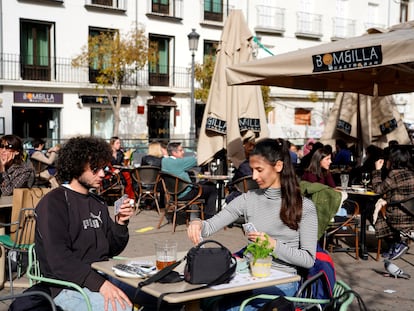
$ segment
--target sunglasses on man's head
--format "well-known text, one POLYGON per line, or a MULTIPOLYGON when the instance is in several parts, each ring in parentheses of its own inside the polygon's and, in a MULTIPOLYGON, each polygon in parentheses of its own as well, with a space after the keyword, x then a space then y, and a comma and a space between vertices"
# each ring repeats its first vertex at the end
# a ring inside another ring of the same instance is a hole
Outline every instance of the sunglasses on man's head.
POLYGON ((13 145, 11 144, 0 144, 0 149, 13 149, 13 145))

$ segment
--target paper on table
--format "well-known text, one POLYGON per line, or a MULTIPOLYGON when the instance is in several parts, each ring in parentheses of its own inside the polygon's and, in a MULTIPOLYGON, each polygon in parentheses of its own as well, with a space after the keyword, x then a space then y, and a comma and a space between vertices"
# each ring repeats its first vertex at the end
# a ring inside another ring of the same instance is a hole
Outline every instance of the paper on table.
POLYGON ((253 283, 257 283, 265 281, 280 279, 294 276, 291 274, 274 269, 271 269, 271 273, 270 276, 263 278, 254 277, 249 273, 236 273, 236 275, 229 283, 217 285, 210 287, 213 289, 221 289, 234 287, 253 283))

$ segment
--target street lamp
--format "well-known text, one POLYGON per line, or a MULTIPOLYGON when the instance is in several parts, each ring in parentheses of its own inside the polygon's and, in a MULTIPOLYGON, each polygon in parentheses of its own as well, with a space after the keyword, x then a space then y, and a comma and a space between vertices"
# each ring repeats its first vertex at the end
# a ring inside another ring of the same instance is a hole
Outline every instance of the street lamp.
POLYGON ((196 138, 195 121, 195 109, 194 88, 194 84, 195 76, 194 78, 195 64, 195 52, 197 51, 199 38, 201 36, 194 30, 196 29, 192 29, 192 32, 188 34, 189 48, 190 52, 192 53, 191 76, 191 99, 190 97, 191 103, 190 101, 191 108, 190 133, 190 137, 191 143, 194 143, 196 138))

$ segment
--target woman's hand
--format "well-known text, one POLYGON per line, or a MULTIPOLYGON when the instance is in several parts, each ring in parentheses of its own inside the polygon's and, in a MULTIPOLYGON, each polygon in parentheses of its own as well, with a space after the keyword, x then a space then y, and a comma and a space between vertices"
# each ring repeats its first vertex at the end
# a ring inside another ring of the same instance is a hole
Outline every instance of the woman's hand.
POLYGON ((189 238, 193 243, 195 245, 199 244, 200 242, 202 226, 202 221, 200 220, 194 220, 190 222, 190 223, 187 230, 187 234, 189 238))
MULTIPOLYGON (((266 238, 266 233, 262 232, 252 231, 246 235, 249 241, 255 242, 257 238, 261 241, 264 241, 266 238)), ((272 248, 275 249, 276 245, 276 240, 267 235, 267 238, 272 248)))
POLYGON ((118 301, 122 308, 122 310, 126 310, 126 305, 127 305, 132 308, 132 304, 131 302, 125 293, 120 289, 110 282, 106 280, 102 285, 99 290, 100 294, 104 297, 104 311, 108 311, 108 304, 110 303, 112 306, 112 310, 117 311, 116 305, 116 301, 118 301))
POLYGON ((132 199, 126 198, 120 207, 119 212, 116 217, 116 220, 118 224, 124 225, 132 216, 134 211, 133 210, 133 203, 131 206, 130 202, 132 199))
POLYGON ((383 166, 384 163, 384 159, 379 159, 375 162, 375 166, 376 170, 381 170, 383 166))

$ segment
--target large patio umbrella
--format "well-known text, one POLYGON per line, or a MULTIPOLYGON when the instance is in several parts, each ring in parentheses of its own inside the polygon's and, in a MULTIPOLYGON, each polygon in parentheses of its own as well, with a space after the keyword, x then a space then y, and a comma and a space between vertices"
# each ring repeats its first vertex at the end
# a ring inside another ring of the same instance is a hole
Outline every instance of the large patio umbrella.
POLYGON ((343 92, 352 92, 369 95, 376 95, 381 96, 414 91, 414 21, 396 25, 388 29, 370 28, 365 35, 323 44, 316 46, 261 59, 229 67, 226 72, 229 85, 248 84, 257 84, 278 86, 298 89, 343 92))
POLYGON ((392 96, 381 97, 362 95, 355 93, 339 93, 329 115, 324 131, 321 137, 321 142, 326 143, 333 144, 333 140, 340 138, 349 143, 353 143, 365 148, 371 144, 385 148, 390 140, 396 140, 401 144, 410 144, 410 139, 408 133, 392 96))
POLYGON ((227 148, 227 155, 236 167, 245 159, 242 141, 246 138, 254 137, 259 138, 269 136, 260 86, 228 86, 224 67, 252 60, 252 35, 248 27, 241 10, 232 10, 225 23, 217 51, 215 67, 213 74, 210 90, 203 117, 198 144, 197 152, 198 164, 201 165, 209 162, 217 152, 227 148))

